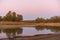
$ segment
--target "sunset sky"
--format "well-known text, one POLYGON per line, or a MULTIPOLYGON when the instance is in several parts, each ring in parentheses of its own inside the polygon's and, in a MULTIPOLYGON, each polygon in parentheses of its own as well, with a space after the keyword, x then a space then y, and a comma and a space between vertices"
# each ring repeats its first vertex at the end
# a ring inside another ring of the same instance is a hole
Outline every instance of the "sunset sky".
POLYGON ((34 19, 38 17, 47 18, 48 18, 52 16, 60 16, 60 0, 0 0, 0 16, 2 16, 6 15, 6 14, 9 10, 13 12, 14 11, 18 14, 22 14, 25 20, 34 19))

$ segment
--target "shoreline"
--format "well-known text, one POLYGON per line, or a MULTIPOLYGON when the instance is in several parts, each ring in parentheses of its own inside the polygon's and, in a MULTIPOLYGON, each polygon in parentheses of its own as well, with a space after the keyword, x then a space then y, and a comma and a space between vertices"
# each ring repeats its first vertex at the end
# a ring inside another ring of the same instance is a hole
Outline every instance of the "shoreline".
POLYGON ((60 23, 32 23, 20 22, 0 22, 0 25, 18 25, 29 26, 60 26, 60 23))
POLYGON ((60 27, 60 23, 31 23, 19 22, 0 22, 0 29, 13 28, 26 27, 36 27, 34 26, 38 27, 40 26, 45 27, 43 26, 50 27, 60 27))
MULTIPOLYGON (((45 27, 43 26, 54 27, 60 27, 60 23, 26 23, 22 22, 24 23, 20 22, 0 22, 0 29, 5 29, 9 28, 7 29, 12 28, 13 29, 14 28, 27 27, 33 27, 31 26, 35 27, 34 26, 40 27, 39 26, 45 27)), ((59 39, 60 40, 60 34, 43 34, 41 35, 29 36, 24 37, 26 36, 22 37, 16 37, 12 39, 16 40, 51 40, 49 39, 54 40, 58 40, 59 39)))
MULTIPOLYGON (((14 40, 12 39, 16 40, 58 40, 59 39, 60 40, 60 34, 43 34, 41 35, 32 36, 28 36, 24 37, 26 36, 21 37, 17 36, 19 37, 15 37, 11 39, 14 40)), ((8 39, 7 37, 6 39, 8 39)))

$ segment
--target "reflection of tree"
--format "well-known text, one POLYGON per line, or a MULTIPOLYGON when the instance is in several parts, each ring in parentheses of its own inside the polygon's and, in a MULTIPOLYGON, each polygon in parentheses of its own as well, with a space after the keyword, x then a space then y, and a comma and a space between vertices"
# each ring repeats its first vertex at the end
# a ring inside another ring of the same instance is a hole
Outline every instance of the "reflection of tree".
POLYGON ((17 34, 22 34, 22 28, 19 28, 16 30, 17 34))
POLYGON ((60 31, 60 27, 49 27, 51 26, 47 27, 37 26, 35 28, 39 31, 40 30, 47 29, 48 30, 49 29, 54 32, 59 32, 60 31))
POLYGON ((60 32, 60 27, 51 27, 46 29, 49 29, 54 32, 60 32))
POLYGON ((22 33, 22 29, 20 28, 14 28, 12 29, 4 29, 3 31, 7 34, 9 39, 11 38, 11 36, 14 38, 16 34, 16 31, 19 35, 20 34, 22 33))
POLYGON ((1 34, 1 30, 0 28, 0 32, 1 34))
POLYGON ((35 26, 36 30, 40 31, 38 30, 42 30, 46 27, 37 26, 36 27, 35 26))

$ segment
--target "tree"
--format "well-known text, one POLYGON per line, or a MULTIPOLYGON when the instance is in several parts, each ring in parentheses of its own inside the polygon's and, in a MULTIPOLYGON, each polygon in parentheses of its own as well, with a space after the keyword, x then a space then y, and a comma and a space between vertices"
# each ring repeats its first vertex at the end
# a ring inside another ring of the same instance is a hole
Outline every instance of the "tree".
POLYGON ((12 15, 12 21, 16 21, 16 12, 13 12, 12 15))
POLYGON ((11 11, 10 11, 6 14, 7 15, 3 17, 3 20, 7 21, 11 21, 12 19, 11 11))
POLYGON ((21 15, 17 15, 17 21, 22 21, 23 20, 23 16, 21 15))
POLYGON ((50 18, 51 22, 60 22, 60 16, 55 16, 50 18))
POLYGON ((38 18, 40 17, 36 18, 35 20, 37 23, 44 22, 45 22, 45 19, 43 18, 38 18))
POLYGON ((2 21, 2 17, 0 15, 0 21, 2 21))
POLYGON ((17 15, 16 12, 12 12, 10 11, 6 14, 7 15, 3 17, 3 21, 15 21, 13 22, 18 21, 22 21, 23 20, 23 16, 21 15, 17 15))

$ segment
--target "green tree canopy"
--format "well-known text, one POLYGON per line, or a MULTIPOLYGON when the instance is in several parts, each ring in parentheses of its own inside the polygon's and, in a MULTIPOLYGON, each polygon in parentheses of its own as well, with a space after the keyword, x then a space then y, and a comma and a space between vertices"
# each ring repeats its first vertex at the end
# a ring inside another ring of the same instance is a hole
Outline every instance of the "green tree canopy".
POLYGON ((0 16, 0 21, 2 21, 2 16, 0 16))
POLYGON ((16 12, 12 12, 12 21, 16 21, 16 12))
POLYGON ((12 12, 10 11, 6 14, 7 15, 3 17, 3 21, 22 21, 23 20, 23 16, 18 14, 17 16, 16 12, 12 12))
POLYGON ((45 22, 45 19, 43 18, 38 18, 40 17, 36 18, 35 20, 37 23, 44 22, 45 22))
POLYGON ((50 18, 50 22, 60 22, 60 16, 54 16, 50 18))
POLYGON ((23 20, 23 16, 21 15, 17 15, 17 21, 22 21, 23 20))

